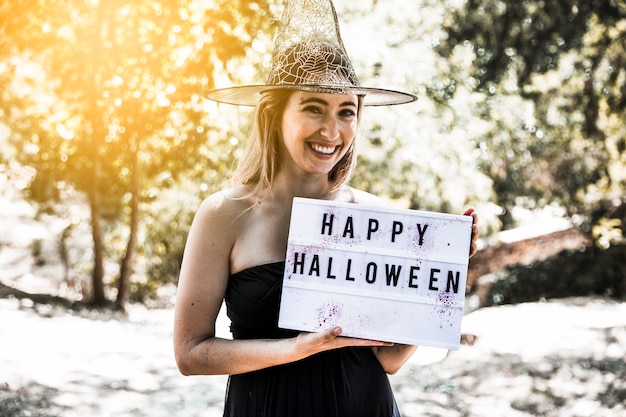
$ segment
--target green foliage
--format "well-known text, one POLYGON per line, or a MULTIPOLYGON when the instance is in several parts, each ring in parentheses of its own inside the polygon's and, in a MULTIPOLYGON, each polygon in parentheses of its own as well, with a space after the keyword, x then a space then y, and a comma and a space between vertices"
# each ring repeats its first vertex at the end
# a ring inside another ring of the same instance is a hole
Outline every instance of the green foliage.
POLYGON ((480 150, 482 170, 492 178, 499 203, 509 210, 523 200, 532 208, 556 202, 567 209, 589 231, 598 218, 597 207, 622 196, 626 187, 626 167, 623 150, 626 95, 626 3, 622 0, 595 2, 564 0, 506 2, 499 0, 479 1, 469 0, 447 14, 443 23, 449 40, 438 47, 440 54, 450 60, 463 53, 471 55, 470 83, 474 90, 484 95, 484 103, 476 109, 486 123, 486 129, 476 141, 480 150))
MULTIPOLYGON (((626 3, 620 0, 596 2, 573 0, 552 0, 546 1, 526 0, 518 2, 507 2, 500 0, 467 0, 464 6, 456 8, 446 18, 444 25, 448 30, 449 42, 442 45, 442 51, 446 51, 469 40, 476 53, 472 74, 478 82, 477 88, 487 91, 491 82, 502 83, 506 78, 508 69, 513 67, 517 75, 517 80, 520 87, 530 84, 532 75, 556 70, 563 55, 570 51, 579 52, 588 45, 586 38, 595 20, 606 27, 615 27, 626 15, 626 3)), ((607 36, 601 44, 605 47, 613 41, 607 36)))
POLYGON ((596 295, 609 296, 622 300, 626 299, 626 244, 612 246, 604 251, 590 246, 581 251, 570 251, 559 254, 547 260, 529 265, 522 265, 509 268, 500 274, 501 278, 495 281, 491 286, 488 299, 493 304, 511 304, 523 302, 534 302, 546 299, 574 296, 591 296, 596 295))
POLYGON ((142 247, 142 255, 146 257, 147 273, 151 281, 161 284, 176 283, 179 274, 186 238, 196 210, 201 202, 203 194, 208 193, 208 188, 203 192, 191 181, 187 180, 178 184, 175 188, 162 188, 157 198, 144 208, 148 216, 144 222, 145 232, 145 243, 142 247))

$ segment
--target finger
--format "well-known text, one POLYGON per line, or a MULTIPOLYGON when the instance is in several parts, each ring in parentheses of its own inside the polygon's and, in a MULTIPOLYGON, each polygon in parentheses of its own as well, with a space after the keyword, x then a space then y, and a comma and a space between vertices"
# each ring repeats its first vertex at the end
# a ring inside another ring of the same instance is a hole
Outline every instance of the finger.
POLYGON ((471 216, 475 213, 475 209, 472 207, 468 207, 463 213, 463 215, 466 215, 471 216))
POLYGON ((382 341, 366 339, 347 337, 338 337, 337 341, 342 347, 353 346, 393 346, 395 343, 382 341))
POLYGON ((333 328, 322 331, 324 332, 317 333, 321 340, 321 344, 333 345, 332 347, 365 346, 393 346, 393 343, 389 342, 358 338, 348 337, 338 337, 343 333, 343 329, 339 325, 333 328))
POLYGON ((332 340, 337 338, 343 331, 341 327, 340 326, 337 326, 330 328, 318 333, 322 343, 326 343, 332 340))
POLYGON ((464 215, 471 216, 472 218, 472 224, 475 225, 478 223, 478 213, 472 208, 468 208, 464 213, 464 215))
MULTIPOLYGON (((470 216, 472 217, 472 235, 474 235, 474 231, 478 231, 477 227, 476 226, 478 222, 478 215, 474 208, 470 207, 464 211, 463 215, 470 216)), ((477 232, 476 235, 477 237, 477 232)))
POLYGON ((340 327, 336 326, 319 332, 300 332, 296 339, 296 344, 300 350, 306 351, 310 354, 326 350, 331 349, 333 342, 342 331, 340 327))
POLYGON ((473 241, 476 241, 478 239, 479 235, 479 230, 477 225, 475 224, 473 224, 472 227, 472 232, 471 237, 473 241))
POLYGON ((477 227, 478 219, 478 215, 473 207, 471 207, 466 209, 463 213, 463 215, 471 216, 472 218, 471 238, 470 242, 469 255, 470 259, 477 251, 477 241, 479 234, 478 225, 477 227))
POLYGON ((470 259, 477 251, 477 245, 473 240, 470 245, 469 255, 470 259))

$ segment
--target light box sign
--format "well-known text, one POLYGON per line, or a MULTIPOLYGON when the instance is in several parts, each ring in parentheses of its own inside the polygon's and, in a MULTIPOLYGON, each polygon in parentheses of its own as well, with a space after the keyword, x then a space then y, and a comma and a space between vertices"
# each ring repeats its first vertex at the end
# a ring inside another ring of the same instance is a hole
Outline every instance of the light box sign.
POLYGON ((315 332, 338 325, 342 327, 344 336, 453 349, 458 349, 465 294, 470 247, 472 217, 412 210, 392 209, 295 197, 293 203, 279 317, 279 328, 315 332))

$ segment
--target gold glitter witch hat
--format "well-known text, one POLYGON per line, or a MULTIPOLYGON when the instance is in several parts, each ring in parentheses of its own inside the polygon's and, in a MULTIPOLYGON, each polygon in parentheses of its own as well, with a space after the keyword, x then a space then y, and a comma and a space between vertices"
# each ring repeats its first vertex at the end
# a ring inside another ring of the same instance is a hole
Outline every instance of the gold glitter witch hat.
POLYGON ((245 106, 256 106, 261 92, 278 89, 293 89, 314 92, 340 94, 352 94, 364 96, 364 106, 380 106, 409 103, 418 100, 416 96, 403 92, 385 89, 366 87, 360 85, 341 39, 336 12, 331 0, 287 0, 276 37, 271 69, 265 85, 247 85, 213 90, 206 93, 206 98, 219 102, 245 106))

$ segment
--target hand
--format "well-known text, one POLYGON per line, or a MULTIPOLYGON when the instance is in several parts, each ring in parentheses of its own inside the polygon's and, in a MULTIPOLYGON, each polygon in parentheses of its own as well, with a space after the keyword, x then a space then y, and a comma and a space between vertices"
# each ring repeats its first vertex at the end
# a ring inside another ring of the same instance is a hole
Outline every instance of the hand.
POLYGON ((476 253, 477 249, 477 241, 479 234, 477 223, 478 223, 478 216, 474 208, 467 208, 463 214, 464 215, 470 216, 473 218, 471 238, 469 253, 470 258, 476 253))
POLYGON ((364 346, 393 346, 394 343, 347 337, 340 337, 342 331, 341 327, 337 326, 317 333, 313 333, 301 332, 296 338, 296 350, 301 351, 307 356, 324 351, 345 347, 364 346))

